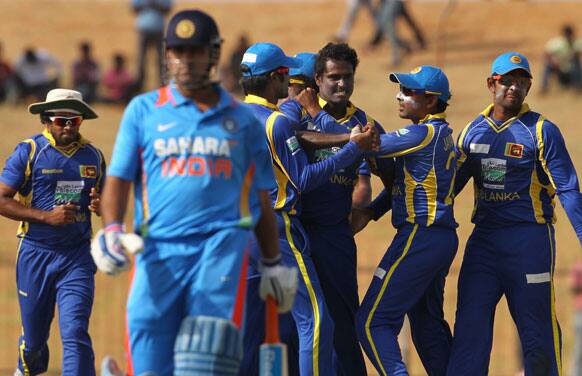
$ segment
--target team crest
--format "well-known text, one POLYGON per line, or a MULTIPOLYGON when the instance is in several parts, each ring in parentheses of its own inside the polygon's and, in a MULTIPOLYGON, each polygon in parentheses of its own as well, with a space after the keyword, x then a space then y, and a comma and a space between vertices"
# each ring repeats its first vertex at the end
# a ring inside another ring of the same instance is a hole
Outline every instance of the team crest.
POLYGON ((177 24, 175 30, 176 35, 181 38, 184 39, 190 38, 194 34, 196 29, 195 25, 191 20, 185 19, 184 19, 177 24))
POLYGON ((234 133, 238 131, 239 129, 238 123, 232 118, 227 118, 223 120, 222 125, 223 129, 230 133, 234 133))
POLYGON ((515 64, 519 64, 523 61, 522 60, 519 56, 515 55, 511 56, 509 60, 513 63, 515 64))
POLYGON ((506 143, 506 145, 504 155, 509 157, 518 158, 522 158, 524 145, 520 144, 510 143, 506 143))
POLYGON ((80 168, 80 174, 82 178, 96 178, 97 176, 97 167, 93 165, 81 165, 80 168))
POLYGON ((419 73, 422 69, 422 67, 418 66, 420 67, 417 67, 410 71, 411 74, 415 74, 419 73))

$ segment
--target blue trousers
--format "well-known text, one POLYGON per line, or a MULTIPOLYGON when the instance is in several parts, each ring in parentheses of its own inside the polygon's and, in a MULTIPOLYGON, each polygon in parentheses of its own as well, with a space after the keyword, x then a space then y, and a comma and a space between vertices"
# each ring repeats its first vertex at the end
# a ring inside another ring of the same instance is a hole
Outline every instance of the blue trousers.
POLYGON ((357 276, 357 265, 356 246, 350 226, 347 220, 334 226, 320 226, 306 222, 302 222, 309 239, 312 257, 328 308, 334 324, 334 347, 336 355, 334 362, 335 371, 337 375, 355 376, 367 375, 366 368, 356 331, 355 315, 359 304, 357 276))
POLYGON ((452 338, 450 328, 444 319, 443 302, 445 279, 456 252, 459 243, 454 229, 407 224, 399 228, 395 237, 376 270, 370 286, 357 313, 357 323, 358 335, 365 352, 380 375, 408 375, 405 367, 397 340, 405 315, 409 317, 413 341, 428 375, 445 375, 452 338))
POLYGON ((555 261, 555 247, 554 230, 551 225, 535 224, 523 224, 496 228, 488 228, 481 226, 476 226, 467 243, 458 283, 458 300, 453 342, 447 375, 487 375, 492 344, 494 319, 496 306, 502 296, 506 296, 510 312, 518 330, 524 357, 524 368, 526 376, 539 375, 561 375, 561 334, 555 311, 555 298, 553 284, 553 276, 555 261))
POLYGON ((247 251, 250 239, 250 231, 239 228, 226 228, 211 234, 199 235, 173 241, 146 240, 144 253, 138 256, 127 306, 127 315, 131 355, 130 363, 136 376, 146 372, 153 372, 158 376, 172 376, 174 368, 174 343, 182 321, 187 316, 212 316, 230 320, 240 327, 243 319, 247 272, 247 251), (155 258, 156 254, 174 255, 163 259, 155 258))
MULTIPOLYGON (((293 347, 295 340, 289 329, 294 320, 297 334, 299 373, 303 375, 329 375, 329 371, 333 369, 333 337, 334 325, 327 307, 315 268, 311 258, 308 238, 298 218, 283 212, 276 212, 279 241, 284 264, 294 266, 299 269, 299 282, 297 294, 291 311, 292 321, 288 315, 281 315, 281 338, 289 345, 293 347)), ((247 300, 247 311, 245 316, 244 353, 243 364, 241 368, 241 375, 253 375, 256 368, 257 351, 264 338, 264 330, 256 329, 260 326, 264 326, 264 315, 263 311, 264 307, 256 294, 253 301, 247 300)), ((290 371, 294 373, 292 357, 290 371)), ((253 285, 258 289, 258 280, 253 285)), ((255 249, 254 258, 259 257, 255 249)), ((296 350, 290 348, 290 353, 296 350)), ((249 293, 249 299, 253 298, 249 293)))
POLYGON ((18 368, 26 375, 37 375, 45 372, 48 367, 49 355, 47 344, 51 322, 54 317, 55 305, 59 306, 59 325, 63 347, 62 374, 66 376, 95 376, 94 357, 91 340, 88 331, 89 322, 94 296, 94 276, 96 268, 91 256, 89 243, 83 244, 73 249, 48 249, 39 244, 22 240, 19 249, 16 270, 17 289, 21 314, 22 334, 19 340, 19 353, 18 368))

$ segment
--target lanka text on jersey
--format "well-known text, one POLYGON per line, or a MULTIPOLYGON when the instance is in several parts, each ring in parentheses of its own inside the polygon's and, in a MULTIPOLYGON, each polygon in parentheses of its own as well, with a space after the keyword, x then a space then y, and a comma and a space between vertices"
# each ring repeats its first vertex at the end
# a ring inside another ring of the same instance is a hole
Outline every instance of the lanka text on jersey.
POLYGON ((542 224, 555 222, 553 198, 557 192, 579 238, 582 242, 582 213, 576 214, 576 202, 582 202, 579 190, 578 178, 558 128, 541 114, 531 111, 525 103, 518 114, 504 122, 497 122, 489 116, 492 109, 492 105, 483 111, 476 119, 466 126, 459 137, 457 145, 459 154, 457 178, 455 191, 459 192, 471 177, 474 177, 475 195, 475 205, 472 221, 477 224, 486 224, 490 226, 503 226, 520 223, 535 223, 542 224))

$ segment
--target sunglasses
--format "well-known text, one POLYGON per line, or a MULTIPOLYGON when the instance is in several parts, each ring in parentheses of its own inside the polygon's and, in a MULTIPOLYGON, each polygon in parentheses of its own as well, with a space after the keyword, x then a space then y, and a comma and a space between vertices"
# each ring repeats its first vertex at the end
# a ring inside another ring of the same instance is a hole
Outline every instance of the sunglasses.
POLYGON ((499 75, 495 75, 491 77, 502 85, 506 87, 509 87, 514 85, 516 86, 523 87, 527 87, 530 83, 531 82, 530 78, 524 77, 505 76, 499 75))
POLYGON ((66 117, 62 116, 49 116, 49 120, 55 125, 61 127, 71 126, 75 127, 80 125, 82 123, 83 117, 79 115, 79 116, 66 117))

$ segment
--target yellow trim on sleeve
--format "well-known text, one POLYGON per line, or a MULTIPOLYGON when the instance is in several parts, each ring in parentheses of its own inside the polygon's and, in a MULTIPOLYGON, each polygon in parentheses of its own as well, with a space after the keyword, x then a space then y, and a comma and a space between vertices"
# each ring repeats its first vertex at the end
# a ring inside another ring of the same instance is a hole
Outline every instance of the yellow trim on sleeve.
POLYGON ((271 153, 274 160, 277 165, 285 175, 288 181, 299 191, 299 190, 291 179, 289 174, 286 170, 277 153, 275 146, 273 135, 273 130, 275 125, 276 119, 280 116, 284 116, 283 114, 277 111, 272 112, 266 120, 266 131, 269 144, 271 149, 271 153))
POLYGON ((380 158, 384 158, 397 157, 412 153, 422 149, 428 145, 431 141, 434 135, 434 126, 431 124, 426 124, 427 130, 427 134, 423 140, 420 144, 411 148, 398 152, 390 154, 386 154, 378 157, 380 158))
POLYGON ((371 334, 370 325, 374 314, 384 294, 389 281, 393 274, 395 270, 407 254, 411 246, 412 241, 415 235, 419 225, 415 224, 411 233, 409 236, 406 244, 402 254, 394 263, 390 268, 385 278, 381 288, 377 296, 373 306, 369 314, 365 324, 365 330, 367 338, 377 363, 379 366, 384 376, 388 376, 388 375, 382 364, 377 350, 371 334))
POLYGON ((314 318, 313 341, 312 349, 313 355, 313 376, 319 376, 319 352, 320 330, 320 313, 316 295, 309 277, 308 272, 301 253, 297 248, 294 243, 291 232, 291 225, 289 216, 286 212, 281 212, 284 220, 286 238, 292 250, 298 265, 301 276, 306 286, 313 311, 314 318))
POLYGON ((554 244, 550 226, 548 223, 547 226, 550 244, 551 259, 550 272, 551 276, 550 280, 551 296, 550 295, 551 303, 550 301, 551 309, 551 316, 553 336, 554 353, 556 360, 558 376, 562 376, 561 349, 560 342, 560 338, 559 327, 557 319, 555 303, 555 292, 553 279, 554 271, 554 244))
POLYGON ((539 152, 539 159, 541 163, 543 170, 547 175, 552 185, 556 190, 556 185, 552 176, 547 166, 547 162, 544 156, 544 150, 545 146, 543 140, 543 124, 546 118, 541 114, 535 126, 538 146, 539 152))
POLYGON ((460 155, 457 161, 457 169, 466 161, 467 157, 467 155, 463 149, 463 145, 464 139, 472 123, 471 121, 470 123, 466 125, 464 129, 462 131, 457 142, 457 149, 460 153, 460 155))
POLYGON ((274 104, 271 103, 266 99, 262 97, 250 94, 245 96, 244 101, 245 103, 262 105, 273 110, 278 111, 278 107, 274 104))

